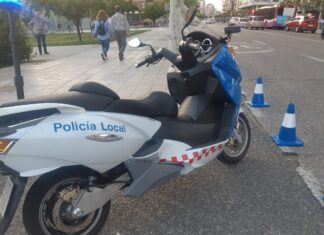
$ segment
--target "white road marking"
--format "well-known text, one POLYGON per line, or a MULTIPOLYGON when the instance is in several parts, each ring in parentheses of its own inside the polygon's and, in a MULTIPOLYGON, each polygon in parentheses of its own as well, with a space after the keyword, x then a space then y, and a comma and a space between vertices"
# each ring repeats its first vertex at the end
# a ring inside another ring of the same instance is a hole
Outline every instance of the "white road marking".
POLYGON ((323 40, 317 40, 304 38, 296 37, 285 35, 275 33, 263 32, 259 32, 257 33, 272 35, 278 37, 276 36, 281 37, 295 39, 299 40, 308 41, 319 43, 324 43, 323 40))
POLYGON ((306 57, 313 60, 324 63, 324 60, 314 57, 312 57, 304 55, 304 57, 306 57))
POLYGON ((250 46, 246 45, 238 45, 241 47, 247 49, 261 49, 261 47, 250 46))
POLYGON ((248 54, 259 53, 263 53, 272 52, 275 50, 272 48, 268 50, 254 51, 250 51, 236 52, 238 54, 248 54))
POLYGON ((254 108, 248 105, 245 106, 248 107, 254 116, 258 118, 265 118, 265 116, 263 112, 261 110, 257 109, 254 108))
POLYGON ((320 184, 316 178, 312 173, 313 172, 308 171, 301 166, 297 168, 297 171, 302 178, 303 178, 307 185, 310 190, 315 197, 319 201, 322 206, 324 206, 324 203, 321 197, 322 197, 321 188, 320 184))
POLYGON ((262 45, 268 45, 265 43, 260 41, 254 40, 254 42, 255 42, 262 45))

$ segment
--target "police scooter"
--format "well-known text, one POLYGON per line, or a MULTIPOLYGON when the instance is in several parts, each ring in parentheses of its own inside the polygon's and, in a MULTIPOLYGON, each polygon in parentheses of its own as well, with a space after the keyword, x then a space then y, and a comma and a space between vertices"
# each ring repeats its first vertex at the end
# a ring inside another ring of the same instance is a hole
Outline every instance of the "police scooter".
POLYGON ((170 93, 154 92, 147 97, 140 100, 121 99, 114 91, 97 83, 89 82, 75 85, 66 93, 13 102, 0 106, 0 171, 2 178, 0 197, 0 234, 4 234, 14 215, 29 177, 39 176, 27 193, 23 206, 23 220, 27 233, 32 235, 69 234, 97 234, 105 223, 109 213, 111 200, 120 189, 125 196, 136 197, 176 176, 187 174, 215 159, 230 164, 234 164, 242 160, 248 151, 251 135, 248 120, 240 109, 241 89, 240 84, 242 77, 238 66, 227 45, 232 33, 240 32, 240 27, 225 27, 226 38, 218 37, 204 31, 194 19, 196 8, 190 8, 184 15, 186 24, 182 30, 183 39, 179 47, 179 56, 165 48, 156 51, 151 45, 141 42, 137 37, 128 43, 134 47, 149 46, 152 53, 135 67, 155 64, 164 58, 170 61, 172 65, 167 73, 167 80, 170 93), (197 26, 201 31, 192 31, 197 26), (190 32, 185 34, 184 29, 190 32))

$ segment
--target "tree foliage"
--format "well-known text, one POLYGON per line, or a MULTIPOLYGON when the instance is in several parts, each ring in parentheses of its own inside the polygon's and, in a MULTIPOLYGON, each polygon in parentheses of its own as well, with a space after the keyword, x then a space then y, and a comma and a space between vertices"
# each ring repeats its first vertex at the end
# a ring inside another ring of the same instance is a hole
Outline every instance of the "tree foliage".
MULTIPOLYGON (((184 4, 188 7, 197 6, 197 2, 199 1, 196 0, 184 0, 184 4)), ((169 4, 170 2, 170 0, 165 0, 165 4, 169 4)))
MULTIPOLYGON (((9 31, 10 33, 8 21, 7 12, 0 10, 0 63, 0 67, 10 65, 12 64, 12 60, 11 45, 9 39, 9 31)), ((29 60, 32 50, 30 46, 28 45, 27 40, 27 34, 26 30, 23 25, 20 21, 18 16, 16 16, 16 23, 15 28, 16 26, 17 39, 16 43, 17 55, 20 60, 29 60)))
POLYGON ((32 0, 32 6, 36 9, 41 10, 39 9, 43 9, 47 11, 53 11, 56 15, 63 16, 74 23, 77 29, 78 36, 80 41, 82 41, 81 30, 81 20, 89 15, 89 8, 90 10, 93 5, 97 5, 93 3, 99 3, 102 1, 100 0, 86 0, 88 1, 80 0, 32 0))
POLYGON ((138 9, 136 5, 134 5, 132 1, 118 0, 106 0, 106 8, 108 15, 112 16, 114 13, 114 8, 117 4, 118 5, 121 7, 122 12, 126 12, 127 13, 131 12, 134 13, 136 11, 138 11, 138 9))
POLYGON ((184 4, 188 7, 197 6, 197 0, 184 0, 184 4))
POLYGON ((92 19, 95 19, 97 12, 101 9, 105 10, 111 17, 114 13, 114 8, 117 4, 121 7, 122 11, 129 12, 133 12, 138 9, 131 1, 119 0, 30 0, 33 8, 37 10, 44 10, 48 12, 51 11, 57 15, 65 17, 67 19, 72 21, 76 27, 80 42, 82 41, 81 32, 81 23, 82 19, 88 17, 92 19))
POLYGON ((297 7, 297 8, 305 13, 306 12, 314 10, 318 10, 323 11, 324 9, 324 0, 312 0, 308 1, 292 0, 285 0, 281 3, 286 6, 290 6, 297 7))
POLYGON ((154 26, 157 19, 165 14, 165 10, 163 5, 159 4, 154 2, 154 3, 147 5, 144 10, 143 17, 144 18, 152 19, 153 23, 154 26))

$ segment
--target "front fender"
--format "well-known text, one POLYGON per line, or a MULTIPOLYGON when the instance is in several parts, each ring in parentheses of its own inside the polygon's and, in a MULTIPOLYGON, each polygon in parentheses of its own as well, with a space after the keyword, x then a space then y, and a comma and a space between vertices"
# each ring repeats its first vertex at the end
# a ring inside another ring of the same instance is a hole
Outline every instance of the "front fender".
POLYGON ((27 156, 13 155, 9 155, 1 159, 6 166, 10 168, 16 172, 22 177, 28 177, 37 176, 54 170, 64 166, 69 166, 76 165, 75 163, 67 161, 64 161, 60 159, 47 158, 27 156))

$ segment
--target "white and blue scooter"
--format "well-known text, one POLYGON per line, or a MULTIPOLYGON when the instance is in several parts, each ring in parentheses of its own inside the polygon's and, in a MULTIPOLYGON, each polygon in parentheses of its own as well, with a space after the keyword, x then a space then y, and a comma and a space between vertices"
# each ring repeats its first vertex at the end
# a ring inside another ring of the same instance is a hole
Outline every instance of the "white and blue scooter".
POLYGON ((0 171, 3 181, 0 199, 0 234, 4 233, 11 222, 25 188, 28 177, 40 176, 28 191, 23 207, 23 220, 27 233, 32 235, 71 234, 97 234, 105 223, 110 209, 111 199, 121 189, 125 196, 140 196, 152 188, 180 174, 187 174, 196 168, 203 166, 216 158, 224 163, 234 164, 243 159, 248 150, 251 136, 248 122, 245 116, 240 110, 241 89, 240 84, 242 78, 240 70, 228 48, 227 42, 231 34, 240 31, 239 27, 225 27, 226 38, 217 37, 202 31, 192 31, 184 36, 184 31, 192 22, 196 12, 196 8, 190 8, 185 16, 186 24, 182 31, 183 39, 179 47, 179 56, 165 48, 155 51, 152 46, 142 43, 136 38, 130 41, 130 45, 135 47, 150 46, 152 54, 136 66, 155 64, 164 57, 173 64, 166 75, 170 93, 154 92, 144 99, 138 100, 120 99, 116 93, 108 88, 93 82, 82 83, 74 86, 66 93, 8 103, 0 106, 0 171))

